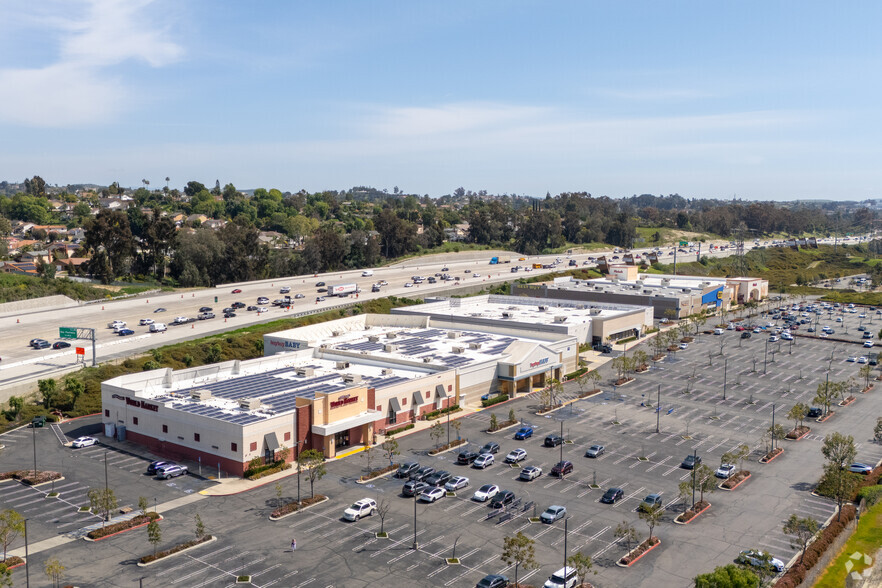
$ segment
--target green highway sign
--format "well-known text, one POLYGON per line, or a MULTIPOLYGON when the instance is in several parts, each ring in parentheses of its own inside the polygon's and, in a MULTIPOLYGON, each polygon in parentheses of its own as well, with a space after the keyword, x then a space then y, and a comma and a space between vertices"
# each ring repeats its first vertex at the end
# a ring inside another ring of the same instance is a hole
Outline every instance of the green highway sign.
POLYGON ((77 327, 59 327, 59 337, 63 339, 77 339, 77 327))

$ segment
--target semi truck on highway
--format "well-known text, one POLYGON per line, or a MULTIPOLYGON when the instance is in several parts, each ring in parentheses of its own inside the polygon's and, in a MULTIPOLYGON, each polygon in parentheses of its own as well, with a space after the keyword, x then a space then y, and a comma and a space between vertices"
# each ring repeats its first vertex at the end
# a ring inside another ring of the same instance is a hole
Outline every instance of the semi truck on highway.
POLYGON ((348 283, 346 284, 332 285, 328 287, 328 295, 333 296, 344 297, 357 291, 357 285, 354 283, 348 283))

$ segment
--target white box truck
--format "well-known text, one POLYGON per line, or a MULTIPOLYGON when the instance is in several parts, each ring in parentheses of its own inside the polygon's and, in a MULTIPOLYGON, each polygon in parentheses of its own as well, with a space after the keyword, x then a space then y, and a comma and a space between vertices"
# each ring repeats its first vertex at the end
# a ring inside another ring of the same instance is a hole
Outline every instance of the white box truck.
POLYGON ((328 295, 333 296, 344 297, 356 292, 358 286, 354 283, 348 283, 346 284, 332 285, 328 287, 328 295))

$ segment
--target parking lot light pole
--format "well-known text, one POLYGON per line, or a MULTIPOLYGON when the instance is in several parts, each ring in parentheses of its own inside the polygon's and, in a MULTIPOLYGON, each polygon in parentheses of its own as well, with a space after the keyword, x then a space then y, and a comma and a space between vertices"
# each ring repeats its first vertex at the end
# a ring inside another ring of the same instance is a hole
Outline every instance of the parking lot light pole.
POLYGON ((658 386, 657 394, 656 415, 657 413, 656 433, 659 433, 660 417, 661 406, 660 401, 660 383, 658 386))
POLYGON ((29 565, 28 548, 27 525, 28 520, 26 517, 24 520, 24 532, 25 554, 25 560, 26 582, 26 586, 29 588, 29 565))
POLYGON ((569 517, 565 517, 564 522, 564 545, 563 556, 564 570, 567 566, 567 550, 568 528, 568 521, 569 517))
POLYGON ((767 366, 768 346, 768 339, 767 339, 765 344, 764 361, 764 369, 763 374, 765 375, 766 374, 767 366))
POLYGON ((724 402, 726 400, 727 386, 727 367, 728 359, 727 357, 724 361, 724 381, 723 394, 723 398, 724 402))
POLYGON ((414 496, 414 512, 413 533, 413 537, 412 550, 418 550, 417 533, 417 494, 415 491, 414 496))
POLYGON ((694 510, 695 502, 695 493, 696 471, 697 466, 696 462, 697 454, 697 450, 694 449, 693 458, 692 484, 692 507, 694 510))
POLYGON ((37 463, 36 440, 36 427, 32 424, 32 431, 33 447, 34 469, 34 474, 35 481, 37 474, 37 463))
MULTIPOLYGON (((559 460, 562 464, 563 460, 563 444, 564 446, 563 439, 563 419, 562 421, 561 419, 560 424, 561 429, 560 436, 562 440, 560 446, 560 460, 559 460)), ((563 478, 563 467, 561 467, 561 476, 559 477, 563 478)))

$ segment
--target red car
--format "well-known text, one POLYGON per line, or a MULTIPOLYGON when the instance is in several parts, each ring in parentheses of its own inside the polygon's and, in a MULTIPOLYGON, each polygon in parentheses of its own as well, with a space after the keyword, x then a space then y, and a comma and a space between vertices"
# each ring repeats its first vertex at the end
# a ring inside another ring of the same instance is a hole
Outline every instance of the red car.
POLYGON ((746 330, 744 329, 746 328, 740 325, 739 325, 734 329, 739 332, 746 330))
POLYGON ((237 289, 232 290, 233 295, 234 294, 238 294, 242 293, 242 290, 237 288, 237 289))

